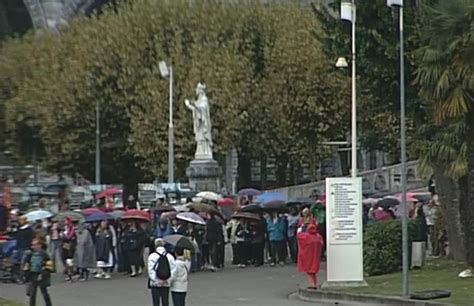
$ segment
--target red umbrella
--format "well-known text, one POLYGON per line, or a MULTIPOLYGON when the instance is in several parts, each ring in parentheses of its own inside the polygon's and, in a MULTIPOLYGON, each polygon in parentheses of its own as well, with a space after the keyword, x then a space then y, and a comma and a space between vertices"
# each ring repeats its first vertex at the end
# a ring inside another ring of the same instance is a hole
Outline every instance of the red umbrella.
POLYGON ((92 214, 99 213, 103 212, 100 209, 93 207, 89 208, 87 208, 82 210, 81 212, 84 216, 88 216, 92 214))
POLYGON ((125 211, 122 217, 122 220, 129 220, 134 219, 146 221, 150 221, 150 216, 149 212, 141 210, 135 209, 132 209, 125 211))
POLYGON ((219 207, 232 206, 234 205, 234 201, 230 198, 225 198, 223 199, 218 201, 217 203, 219 207))
POLYGON ((96 194, 95 198, 98 199, 99 199, 114 195, 114 194, 118 194, 122 193, 122 190, 114 187, 110 187, 112 188, 107 188, 106 190, 102 191, 97 194, 96 194))

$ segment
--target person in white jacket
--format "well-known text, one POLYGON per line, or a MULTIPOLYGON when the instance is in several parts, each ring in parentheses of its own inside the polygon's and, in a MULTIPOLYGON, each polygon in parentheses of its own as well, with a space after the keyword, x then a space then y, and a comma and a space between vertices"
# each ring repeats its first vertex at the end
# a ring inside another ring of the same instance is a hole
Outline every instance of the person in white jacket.
POLYGON ((172 278, 176 271, 176 264, 174 256, 166 251, 164 247, 165 243, 163 239, 158 238, 153 242, 155 242, 156 252, 151 253, 148 258, 148 265, 149 287, 151 291, 153 306, 160 306, 160 301, 162 306, 169 306, 169 294, 171 283, 172 278), (162 280, 157 277, 158 263, 161 255, 167 257, 170 268, 171 276, 166 280, 162 280))
POLYGON ((188 283, 188 277, 191 266, 191 261, 185 260, 184 255, 184 250, 181 248, 176 248, 175 253, 177 257, 176 260, 176 269, 171 281, 171 293, 174 306, 185 306, 185 302, 186 298, 188 283))

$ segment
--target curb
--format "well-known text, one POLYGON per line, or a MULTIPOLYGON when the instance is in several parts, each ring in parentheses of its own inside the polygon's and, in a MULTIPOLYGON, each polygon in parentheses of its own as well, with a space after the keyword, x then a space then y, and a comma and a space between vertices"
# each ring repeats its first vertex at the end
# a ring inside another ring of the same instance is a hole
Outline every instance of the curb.
POLYGON ((447 306, 452 304, 428 301, 407 299, 399 297, 362 294, 358 293, 349 293, 334 291, 321 290, 299 289, 297 293, 298 298, 305 301, 318 302, 324 301, 355 302, 381 305, 414 306, 447 306))

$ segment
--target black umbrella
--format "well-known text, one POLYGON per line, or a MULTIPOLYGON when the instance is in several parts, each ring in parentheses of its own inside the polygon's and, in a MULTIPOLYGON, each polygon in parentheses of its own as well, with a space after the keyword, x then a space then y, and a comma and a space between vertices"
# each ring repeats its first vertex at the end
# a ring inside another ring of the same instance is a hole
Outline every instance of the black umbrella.
POLYGON ((168 205, 160 205, 154 208, 154 210, 158 212, 172 212, 177 210, 173 207, 168 205))
POLYGON ((429 202, 432 198, 431 194, 427 193, 421 193, 419 194, 413 194, 413 197, 419 201, 424 203, 429 202))
POLYGON ((242 212, 258 213, 263 212, 263 208, 260 206, 256 204, 247 204, 249 205, 242 206, 240 210, 242 212))
POLYGON ((392 207, 396 206, 400 204, 400 202, 399 200, 395 198, 387 197, 388 198, 384 198, 379 201, 378 201, 377 205, 385 209, 388 209, 392 207))
POLYGON ((301 197, 299 198, 293 199, 287 202, 287 206, 299 205, 306 206, 310 206, 315 203, 315 200, 310 198, 307 198, 301 197))
POLYGON ((174 234, 176 235, 169 235, 164 237, 163 240, 167 243, 179 248, 187 249, 194 253, 198 253, 199 251, 199 247, 192 241, 188 238, 184 236, 174 234))
POLYGON ((283 213, 284 212, 288 212, 288 207, 286 206, 286 202, 281 200, 275 200, 267 202, 261 204, 261 206, 265 211, 270 212, 279 212, 283 213))

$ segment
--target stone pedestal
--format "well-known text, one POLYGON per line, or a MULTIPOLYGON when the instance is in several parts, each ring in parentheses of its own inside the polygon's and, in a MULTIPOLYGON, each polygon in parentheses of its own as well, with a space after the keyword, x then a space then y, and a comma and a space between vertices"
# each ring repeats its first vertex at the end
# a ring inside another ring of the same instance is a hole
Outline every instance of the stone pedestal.
POLYGON ((196 191, 207 191, 220 192, 220 188, 221 186, 220 182, 221 170, 216 160, 210 159, 193 159, 190 163, 186 171, 186 174, 189 179, 189 183, 191 188, 196 191))

